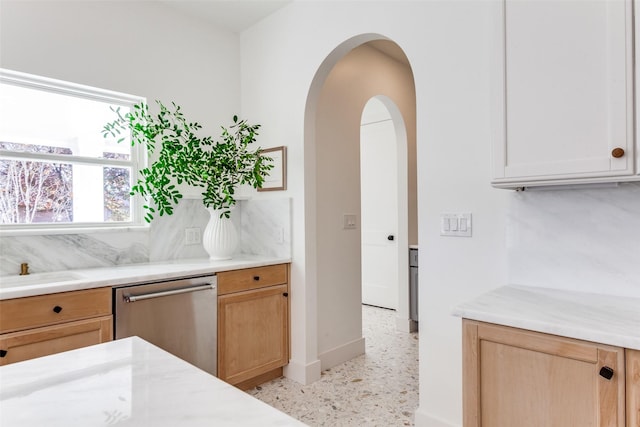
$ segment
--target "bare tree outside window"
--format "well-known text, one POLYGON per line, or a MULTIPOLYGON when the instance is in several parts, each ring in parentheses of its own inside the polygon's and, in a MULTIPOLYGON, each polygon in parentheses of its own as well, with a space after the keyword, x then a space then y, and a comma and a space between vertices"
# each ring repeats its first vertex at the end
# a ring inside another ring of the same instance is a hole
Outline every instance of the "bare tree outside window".
MULTIPOLYGON (((105 222, 116 221, 130 221, 130 192, 131 188, 130 175, 130 170, 125 168, 104 167, 104 208, 105 212, 104 219, 105 222)), ((109 153, 105 152, 103 158, 128 160, 128 154, 109 153)))
MULTIPOLYGON (((52 222, 73 222, 72 185, 73 172, 71 164, 53 163, 25 160, 8 160, 2 159, 0 163, 0 223, 9 224, 52 222)), ((0 149, 36 153, 63 154, 72 154, 68 148, 0 142, 0 149)))

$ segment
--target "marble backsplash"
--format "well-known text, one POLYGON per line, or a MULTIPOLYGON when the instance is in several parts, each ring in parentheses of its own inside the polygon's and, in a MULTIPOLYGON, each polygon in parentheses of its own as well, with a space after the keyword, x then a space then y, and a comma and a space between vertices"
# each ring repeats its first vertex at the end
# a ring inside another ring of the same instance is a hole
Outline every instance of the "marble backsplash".
MULTIPOLYGON (((2 236, 0 240, 0 276, 18 274, 21 262, 28 262, 32 273, 122 265, 145 262, 177 259, 204 258, 208 256, 201 244, 185 245, 185 228, 196 227, 203 231, 209 219, 209 214, 200 201, 195 199, 184 199, 171 216, 156 218, 149 230, 111 231, 107 232, 18 236, 2 236)), ((239 253, 291 258, 291 203, 289 198, 245 200, 239 201, 232 216, 240 238, 239 253)))
POLYGON ((624 296, 640 296, 640 183, 624 183, 616 187, 514 192, 510 198, 507 226, 508 279, 511 284, 584 291, 624 296))
MULTIPOLYGON (((289 197, 280 199, 240 200, 234 209, 231 216, 239 235, 240 242, 237 253, 281 257, 291 257, 290 218, 291 205, 289 197)), ((209 220, 209 214, 200 201, 191 199, 183 202, 173 216, 158 218, 154 221, 150 234, 149 261, 159 261, 173 259, 205 258, 208 256, 202 245, 185 245, 185 228, 196 227, 202 233, 209 220)))
POLYGON ((240 202, 241 213, 240 218, 240 244, 239 251, 244 254, 291 258, 292 245, 291 236, 291 198, 281 199, 248 200, 240 202))

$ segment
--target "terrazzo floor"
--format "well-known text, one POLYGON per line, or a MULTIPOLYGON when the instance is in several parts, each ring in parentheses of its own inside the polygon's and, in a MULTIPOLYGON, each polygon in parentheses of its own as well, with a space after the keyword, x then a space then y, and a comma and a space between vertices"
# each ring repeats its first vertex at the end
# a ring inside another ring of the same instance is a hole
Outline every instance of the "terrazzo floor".
POLYGON ((305 386, 285 378, 276 379, 248 391, 253 396, 311 426, 323 426, 342 427, 353 426, 380 427, 413 425, 413 414, 418 405, 418 333, 403 333, 395 331, 395 311, 363 305, 363 334, 365 338, 366 354, 323 372, 320 380, 305 386))

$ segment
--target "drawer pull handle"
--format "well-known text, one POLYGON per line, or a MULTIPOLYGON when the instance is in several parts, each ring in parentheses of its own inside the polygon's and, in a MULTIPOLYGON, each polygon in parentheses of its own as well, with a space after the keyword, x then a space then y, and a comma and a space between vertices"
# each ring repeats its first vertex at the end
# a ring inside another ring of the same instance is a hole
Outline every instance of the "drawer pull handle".
POLYGON ((600 370, 599 375, 608 380, 611 380, 614 374, 614 370, 611 368, 607 366, 603 366, 600 370))
POLYGON ((284 297, 288 297, 288 292, 284 292, 283 295, 284 297))
POLYGON ((0 358, 4 358, 7 355, 8 351, 6 350, 0 350, 0 358))
POLYGON ((253 279, 254 281, 258 281, 260 280, 260 276, 254 276, 253 279))
POLYGON ((54 312, 56 313, 60 313, 62 311, 62 307, 56 305, 53 309, 54 312))

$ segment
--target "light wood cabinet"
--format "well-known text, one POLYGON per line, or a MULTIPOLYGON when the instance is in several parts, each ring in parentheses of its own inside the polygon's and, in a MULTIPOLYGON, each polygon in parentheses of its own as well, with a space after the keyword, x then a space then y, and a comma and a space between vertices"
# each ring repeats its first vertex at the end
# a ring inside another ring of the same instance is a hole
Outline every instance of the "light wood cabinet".
POLYGON ((111 287, 85 290, 13 299, 0 301, 0 366, 16 362, 113 340, 112 324, 111 287))
POLYGON ((246 389, 282 375, 282 367, 288 363, 289 355, 289 311, 288 286, 289 268, 287 264, 218 273, 218 365, 217 370, 219 378, 242 389, 246 389))
POLYGON ((626 361, 627 380, 626 387, 626 403, 627 427, 640 427, 640 350, 635 350, 625 349, 626 361))
MULTIPOLYGON (((537 427, 541 426, 584 427, 625 427, 625 411, 630 399, 638 400, 638 389, 633 392, 625 391, 625 349, 502 326, 467 320, 463 320, 463 387, 464 427, 537 427), (608 372, 613 374, 608 378, 608 372)), ((627 358, 626 370, 640 369, 636 355, 635 362, 629 362, 634 358, 627 358)), ((627 387, 637 387, 640 380, 636 379, 635 386, 628 382, 627 387)))
POLYGON ((62 324, 0 335, 0 351, 6 351, 5 356, 0 358, 0 366, 12 363, 84 347, 112 340, 112 316, 106 316, 92 319, 70 322, 62 324))
POLYGON ((496 24, 495 42, 497 55, 494 62, 497 66, 493 74, 494 110, 492 149, 492 184, 497 187, 511 188, 524 186, 637 180, 634 134, 633 87, 633 15, 632 0, 610 1, 566 1, 504 0, 499 3, 501 19, 496 24))

